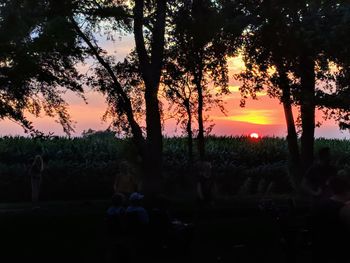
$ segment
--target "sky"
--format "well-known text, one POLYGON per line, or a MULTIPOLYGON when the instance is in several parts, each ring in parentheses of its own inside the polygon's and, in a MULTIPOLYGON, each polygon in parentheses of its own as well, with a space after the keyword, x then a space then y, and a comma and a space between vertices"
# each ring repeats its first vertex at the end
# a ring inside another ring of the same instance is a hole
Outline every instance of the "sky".
MULTIPOLYGON (((220 136, 233 136, 248 135, 252 133, 257 133, 261 136, 271 136, 286 137, 286 128, 282 106, 277 99, 270 98, 264 93, 258 94, 258 100, 247 99, 245 108, 240 108, 240 96, 239 89, 240 83, 233 79, 233 74, 238 72, 244 68, 243 63, 240 57, 235 57, 228 60, 230 80, 229 85, 231 93, 223 98, 227 112, 225 116, 217 108, 208 113, 211 120, 215 125, 211 133, 220 136)), ((69 105, 69 111, 74 122, 75 132, 72 136, 80 136, 84 130, 92 129, 95 130, 104 130, 109 126, 109 122, 103 122, 102 117, 107 107, 103 96, 96 91, 86 90, 87 105, 82 99, 71 92, 67 92, 64 96, 69 105)), ((131 51, 134 46, 134 42, 132 36, 123 36, 114 42, 101 40, 105 49, 107 49, 110 54, 114 54, 120 61, 131 51)), ((41 116, 38 119, 28 115, 29 119, 33 122, 35 128, 46 133, 51 133, 61 136, 65 135, 60 125, 52 118, 41 116)), ((316 129, 316 137, 345 139, 349 139, 350 135, 349 131, 339 131, 337 124, 333 121, 323 121, 322 127, 316 129)), ((25 135, 22 128, 19 125, 8 120, 0 120, 0 136, 10 135, 12 136, 21 135, 25 135)), ((167 136, 181 135, 181 129, 176 127, 176 120, 172 119, 165 121, 164 133, 167 136)), ((89 65, 79 67, 84 74, 89 70, 89 65)), ((322 121, 322 113, 317 113, 317 120, 322 121)))

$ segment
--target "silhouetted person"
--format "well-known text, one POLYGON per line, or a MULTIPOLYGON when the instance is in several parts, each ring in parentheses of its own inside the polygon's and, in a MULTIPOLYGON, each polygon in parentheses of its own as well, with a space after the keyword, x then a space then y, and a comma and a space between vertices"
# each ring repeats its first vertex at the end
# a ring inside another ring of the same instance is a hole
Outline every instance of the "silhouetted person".
POLYGON ((137 182, 136 181, 130 170, 130 164, 126 161, 122 161, 119 166, 119 173, 116 175, 114 184, 113 188, 115 193, 121 193, 125 195, 127 197, 129 197, 131 193, 136 192, 137 192, 138 188, 137 182))
POLYGON ((350 223, 350 207, 348 203, 350 199, 350 179, 348 174, 343 173, 330 179, 329 184, 332 194, 329 198, 322 200, 314 205, 312 216, 312 242, 313 262, 322 263, 333 263, 348 262, 348 257, 349 237, 350 233, 349 229, 350 223))
POLYGON ((137 192, 135 192, 130 195, 129 199, 130 205, 127 207, 126 212, 127 219, 130 226, 134 226, 138 228, 141 227, 147 226, 149 223, 149 215, 145 208, 143 207, 143 203, 144 195, 141 194, 137 192))
POLYGON ((316 163, 309 168, 304 177, 302 184, 302 186, 306 193, 312 197, 313 201, 324 198, 328 198, 331 193, 328 184, 329 179, 333 177, 338 173, 336 167, 331 164, 331 155, 329 147, 324 147, 319 150, 319 162, 316 163))
POLYGON ((170 239, 170 233, 172 225, 171 224, 171 219, 167 207, 167 201, 163 197, 156 195, 150 195, 145 201, 145 206, 147 210, 149 217, 149 225, 147 242, 149 242, 149 249, 155 252, 153 253, 157 259, 160 259, 165 255, 162 253, 168 250, 164 248, 168 248, 170 239))
POLYGON ((143 204, 144 195, 137 192, 135 192, 130 195, 129 200, 130 205, 126 208, 126 218, 127 230, 129 238, 130 238, 128 242, 132 257, 132 262, 138 262, 143 258, 150 252, 149 233, 149 215, 143 204))
POLYGON ((149 221, 152 232, 160 235, 164 235, 170 229, 171 225, 171 218, 168 211, 167 206, 167 204, 165 198, 158 196, 152 196, 152 197, 148 199, 148 204, 147 209, 149 216, 150 220, 149 221))
POLYGON ((158 195, 156 196, 152 196, 146 200, 148 203, 147 209, 149 213, 150 222, 149 223, 149 233, 150 239, 149 239, 152 244, 152 248, 155 252, 161 261, 163 255, 164 256, 173 258, 176 257, 182 257, 186 255, 185 253, 188 252, 191 240, 192 230, 192 226, 184 223, 172 217, 168 209, 169 207, 169 201, 163 196, 158 195))
POLYGON ((126 212, 126 210, 123 205, 124 203, 125 198, 123 194, 117 193, 113 195, 112 200, 112 205, 108 208, 107 213, 107 219, 110 225, 112 234, 115 232, 117 234, 123 230, 124 224, 124 219, 126 212))
POLYGON ((125 242, 126 235, 125 222, 125 216, 126 210, 123 205, 126 198, 121 194, 117 193, 112 196, 112 205, 108 208, 106 218, 105 224, 106 230, 105 228, 106 242, 107 242, 105 246, 106 250, 105 258, 106 262, 128 262, 130 259, 128 248, 125 242))
POLYGON ((197 191, 197 198, 200 206, 203 206, 212 205, 214 200, 215 186, 216 188, 214 179, 212 175, 212 167, 210 162, 200 162, 198 165, 198 176, 196 189, 197 191))
POLYGON ((34 205, 37 205, 39 201, 40 190, 42 179, 42 173, 44 169, 44 166, 42 157, 40 155, 36 155, 30 167, 29 173, 31 178, 32 194, 32 201, 34 205))

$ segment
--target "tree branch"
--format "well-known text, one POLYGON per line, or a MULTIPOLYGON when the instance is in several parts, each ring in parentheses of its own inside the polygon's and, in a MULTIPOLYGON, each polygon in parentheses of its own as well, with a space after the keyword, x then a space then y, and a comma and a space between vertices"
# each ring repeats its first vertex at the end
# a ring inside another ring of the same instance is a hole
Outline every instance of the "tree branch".
POLYGON ((149 78, 146 73, 148 68, 150 67, 150 60, 146 49, 144 37, 143 32, 144 8, 144 0, 135 0, 134 15, 134 33, 136 48, 138 55, 140 63, 140 67, 143 75, 145 79, 149 78))
POLYGON ((83 39, 90 49, 98 61, 105 69, 108 73, 112 80, 118 96, 123 100, 121 104, 122 110, 126 115, 128 119, 130 126, 132 130, 133 136, 138 146, 142 149, 144 144, 144 140, 140 126, 137 123, 134 117, 132 106, 131 102, 128 96, 124 91, 117 77, 114 73, 110 65, 103 58, 100 54, 98 48, 93 45, 91 41, 80 28, 72 16, 70 19, 72 24, 74 28, 77 32, 79 36, 83 39))
POLYGON ((316 105, 321 107, 325 107, 329 109, 339 109, 347 111, 350 111, 350 97, 348 93, 343 93, 345 94, 340 93, 336 94, 327 94, 322 92, 318 92, 315 99, 316 101, 316 105))
POLYGON ((160 73, 162 65, 164 53, 165 37, 165 29, 166 7, 167 1, 165 0, 158 0, 157 3, 157 9, 156 20, 153 33, 152 50, 152 66, 160 73))

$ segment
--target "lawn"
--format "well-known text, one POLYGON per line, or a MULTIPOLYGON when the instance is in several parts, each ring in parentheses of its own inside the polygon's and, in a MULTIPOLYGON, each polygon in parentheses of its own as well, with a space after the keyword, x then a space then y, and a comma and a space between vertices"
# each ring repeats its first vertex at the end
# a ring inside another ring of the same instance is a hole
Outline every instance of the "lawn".
MULTIPOLYGON (((104 262, 104 254, 105 248, 103 232, 104 226, 104 213, 109 204, 108 201, 80 201, 78 202, 50 202, 42 203, 40 209, 32 209, 29 203, 23 203, 15 205, 9 204, 0 206, 0 227, 2 243, 2 257, 8 262, 15 262, 36 260, 36 262, 104 262)), ((272 217, 260 212, 255 202, 249 200, 220 203, 215 207, 199 212, 193 205, 173 204, 170 210, 175 217, 194 224, 193 237, 190 248, 190 253, 183 258, 179 257, 178 261, 202 262, 286 262, 286 255, 280 240, 282 236, 280 226, 272 217)), ((299 262, 306 262, 308 258, 306 251, 299 247, 298 256, 301 257, 299 262)), ((162 262, 171 262, 174 253, 162 259, 162 262)))

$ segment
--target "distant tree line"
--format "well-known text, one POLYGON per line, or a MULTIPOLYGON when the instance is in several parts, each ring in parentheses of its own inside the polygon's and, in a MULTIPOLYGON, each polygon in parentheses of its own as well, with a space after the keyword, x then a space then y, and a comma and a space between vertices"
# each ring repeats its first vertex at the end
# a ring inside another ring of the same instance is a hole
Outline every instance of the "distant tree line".
POLYGON ((315 120, 316 109, 323 110, 325 118, 335 119, 343 130, 349 128, 350 122, 349 56, 350 38, 350 3, 345 0, 244 0, 133 0, 129 1, 115 0, 0 0, 0 119, 8 118, 22 125, 26 131, 41 136, 25 115, 26 110, 37 116, 43 111, 50 116, 56 116, 68 135, 74 130, 66 103, 61 95, 66 90, 71 90, 84 98, 84 86, 104 93, 108 107, 105 117, 113 116, 112 127, 131 137, 143 164, 145 191, 159 191, 162 174, 163 149, 162 122, 165 113, 159 97, 164 96, 169 100, 172 112, 187 135, 189 160, 193 163, 193 139, 196 135, 199 160, 206 160, 205 136, 211 127, 205 124, 208 117, 205 112, 215 106, 225 111, 221 95, 229 93, 227 57, 242 54, 246 68, 234 77, 241 81, 242 107, 248 97, 256 98, 256 92, 266 90, 271 97, 278 98, 283 106, 288 131, 289 171, 296 189, 304 172, 313 163, 315 120), (118 62, 115 56, 105 51, 96 37, 101 34, 111 41, 122 32, 134 35, 136 47, 124 61, 118 62), (85 75, 78 71, 77 65, 93 60, 93 72, 85 75), (293 106, 299 108, 299 116, 293 116, 293 106), (298 127, 301 133, 301 144, 298 143, 298 127), (145 127, 141 124, 145 119, 145 127))

